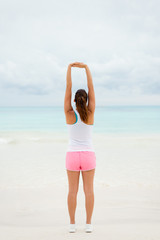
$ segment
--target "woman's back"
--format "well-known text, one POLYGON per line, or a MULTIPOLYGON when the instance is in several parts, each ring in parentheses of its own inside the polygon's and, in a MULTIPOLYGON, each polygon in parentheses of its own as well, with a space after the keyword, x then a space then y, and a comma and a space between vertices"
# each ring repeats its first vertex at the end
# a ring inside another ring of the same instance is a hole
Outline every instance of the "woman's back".
POLYGON ((93 145, 92 142, 92 132, 93 124, 87 124, 85 123, 81 120, 79 112, 76 110, 74 110, 76 117, 76 122, 73 124, 67 124, 69 135, 69 140, 68 151, 94 151, 93 145))

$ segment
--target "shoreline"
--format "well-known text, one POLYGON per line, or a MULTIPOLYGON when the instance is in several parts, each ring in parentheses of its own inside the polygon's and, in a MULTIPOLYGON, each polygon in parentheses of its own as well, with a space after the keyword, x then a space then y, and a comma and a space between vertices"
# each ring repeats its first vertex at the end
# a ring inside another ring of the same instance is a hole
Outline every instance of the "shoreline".
MULTIPOLYGON (((43 131, 37 130, 14 130, 10 131, 3 130, 5 131, 0 131, 0 137, 4 135, 4 136, 11 135, 15 135, 17 134, 22 135, 26 134, 27 135, 33 134, 38 135, 48 135, 58 137, 58 136, 62 137, 66 137, 68 140, 68 132, 67 130, 63 131, 58 131, 60 130, 55 131, 49 130, 41 130, 43 131)), ((134 132, 123 132, 115 133, 99 132, 93 131, 92 135, 94 139, 95 137, 100 135, 106 137, 116 137, 114 138, 123 137, 150 137, 148 136, 158 137, 160 136, 160 132, 156 133, 154 132, 134 132)))
MULTIPOLYGON (((16 133, 10 133, 0 134, 1 167, 0 172, 0 186, 4 187, 17 186, 31 186, 31 185, 35 186, 51 184, 58 181, 63 182, 65 170, 65 155, 68 145, 68 136, 66 133, 62 134, 43 133, 23 132, 19 133, 15 132, 16 133)), ((141 135, 137 134, 131 135, 119 135, 93 134, 93 144, 95 151, 97 160, 96 173, 96 180, 98 185, 113 186, 119 186, 123 185, 136 186, 140 185, 147 186, 160 186, 160 176, 158 170, 160 166, 159 158, 160 154, 160 134, 152 135, 141 135)))

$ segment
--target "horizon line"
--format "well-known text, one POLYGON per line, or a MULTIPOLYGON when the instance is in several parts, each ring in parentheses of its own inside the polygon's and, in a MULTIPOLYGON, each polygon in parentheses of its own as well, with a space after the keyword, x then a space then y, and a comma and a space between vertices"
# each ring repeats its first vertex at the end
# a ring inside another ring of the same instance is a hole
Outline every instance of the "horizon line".
MULTIPOLYGON (((97 105, 96 108, 99 107, 160 107, 160 105, 97 105)), ((12 106, 0 106, 0 108, 3 107, 1 108, 10 107, 63 107, 63 105, 36 105, 32 106, 28 105, 22 106, 17 105, 19 106, 14 106, 10 105, 12 106)))

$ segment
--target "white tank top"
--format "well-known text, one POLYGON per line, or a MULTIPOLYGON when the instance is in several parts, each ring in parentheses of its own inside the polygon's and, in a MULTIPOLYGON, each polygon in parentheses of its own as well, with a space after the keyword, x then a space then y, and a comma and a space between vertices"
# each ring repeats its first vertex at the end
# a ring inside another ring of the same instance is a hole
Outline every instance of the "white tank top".
POLYGON ((73 110, 75 111, 76 118, 76 122, 73 124, 67 124, 69 135, 69 142, 67 151, 94 151, 93 145, 92 142, 92 131, 93 125, 89 125, 85 123, 81 120, 80 116, 77 110, 73 110))

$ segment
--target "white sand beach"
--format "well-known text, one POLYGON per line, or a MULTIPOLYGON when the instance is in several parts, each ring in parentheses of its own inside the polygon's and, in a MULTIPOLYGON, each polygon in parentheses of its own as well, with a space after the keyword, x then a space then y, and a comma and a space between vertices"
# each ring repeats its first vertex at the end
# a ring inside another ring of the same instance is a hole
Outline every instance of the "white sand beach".
POLYGON ((144 240, 160 240, 160 177, 159 175, 160 165, 159 161, 160 153, 159 147, 160 143, 160 135, 117 135, 94 134, 94 144, 97 157, 97 162, 94 185, 95 193, 95 201, 92 221, 94 228, 93 233, 85 233, 84 229, 85 219, 85 200, 83 190, 82 178, 80 176, 80 182, 77 200, 76 221, 78 228, 77 233, 68 233, 69 216, 67 206, 67 197, 68 185, 65 167, 65 152, 67 145, 67 135, 62 135, 47 133, 12 132, 4 133, 0 133, 0 154, 1 152, 0 169, 0 239, 6 240, 33 239, 45 240, 54 239, 88 239, 135 240, 139 239, 144 240))

